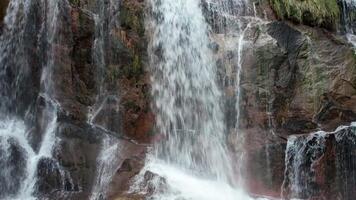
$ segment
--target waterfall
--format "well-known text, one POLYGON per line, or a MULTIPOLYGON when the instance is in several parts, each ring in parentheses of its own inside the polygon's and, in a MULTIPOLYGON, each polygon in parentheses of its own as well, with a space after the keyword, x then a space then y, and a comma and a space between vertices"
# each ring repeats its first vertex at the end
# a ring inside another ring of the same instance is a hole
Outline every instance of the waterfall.
MULTIPOLYGON (((142 181, 145 171, 150 171, 165 179, 167 189, 160 189, 161 181, 157 180, 152 180, 155 190, 152 199, 164 200, 181 198, 202 200, 219 199, 231 200, 236 199, 250 199, 235 188, 237 185, 233 170, 231 157, 227 145, 227 137, 224 116, 222 94, 217 78, 217 70, 211 45, 210 28, 204 16, 202 5, 199 1, 193 0, 161 1, 149 0, 150 17, 147 21, 147 31, 150 36, 149 49, 150 63, 152 74, 152 94, 154 103, 153 107, 157 114, 156 132, 164 138, 155 145, 152 155, 147 159, 145 168, 139 177, 138 182, 142 181)), ((242 51, 242 41, 240 51, 242 51)))
MULTIPOLYGON (((0 99, 2 100, 1 108, 0 135, 0 164, 4 169, 0 174, 0 180, 7 180, 5 187, 0 187, 0 198, 11 199, 36 199, 37 191, 38 167, 41 162, 52 162, 52 152, 56 144, 56 140, 55 133, 57 125, 57 111, 60 107, 56 100, 52 76, 55 65, 55 57, 56 45, 58 42, 58 26, 61 25, 61 16, 64 16, 68 5, 68 1, 56 0, 51 1, 11 0, 5 19, 5 27, 0 42, 0 49, 1 53, 0 62, 2 65, 0 69, 0 75, 2 79, 0 83, 0 88, 4 89, 1 93, 0 99), (30 69, 30 65, 33 58, 30 54, 32 50, 30 44, 32 38, 37 38, 40 44, 42 41, 47 51, 43 54, 46 59, 42 62, 43 66, 38 97, 44 101, 44 107, 41 114, 43 118, 40 125, 43 133, 35 133, 42 136, 38 146, 32 146, 33 132, 28 128, 26 123, 19 116, 23 111, 26 115, 30 112, 31 106, 27 108, 20 107, 16 102, 22 98, 29 98, 20 96, 23 89, 22 81, 31 77, 30 69), (35 6, 40 6, 36 9, 43 9, 44 19, 37 37, 30 38, 35 29, 31 25, 35 26, 34 22, 29 20, 33 19, 35 6), (10 158, 17 155, 23 160, 16 164, 12 162, 10 158), (8 78, 10 70, 12 74, 11 79, 8 78), (17 174, 15 170, 22 172, 17 174), (10 152, 15 154, 6 155, 10 152)), ((62 178, 68 178, 64 172, 60 171, 62 178)), ((57 162, 53 160, 55 167, 59 168, 57 162)))
POLYGON ((220 180, 228 180, 232 169, 226 168, 230 162, 226 152, 224 131, 223 116, 221 108, 221 93, 216 82, 216 70, 209 45, 208 28, 198 1, 178 1, 174 2, 166 1, 161 2, 151 1, 152 13, 159 18, 151 21, 154 31, 150 46, 151 66, 154 67, 152 79, 153 84, 152 91, 157 112, 157 129, 166 136, 167 140, 158 146, 156 156, 171 163, 186 169, 195 169, 197 173, 214 177, 220 180))

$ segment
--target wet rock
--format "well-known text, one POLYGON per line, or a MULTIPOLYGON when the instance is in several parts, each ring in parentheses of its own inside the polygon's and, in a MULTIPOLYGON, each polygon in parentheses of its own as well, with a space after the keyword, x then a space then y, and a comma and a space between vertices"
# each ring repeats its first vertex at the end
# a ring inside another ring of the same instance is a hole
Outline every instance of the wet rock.
MULTIPOLYGON (((301 25, 297 26, 284 22, 273 22, 266 25, 259 25, 247 31, 245 45, 252 48, 245 48, 241 81, 242 96, 240 102, 241 111, 240 130, 244 136, 245 146, 247 157, 247 170, 251 170, 248 181, 251 188, 258 188, 254 192, 262 191, 267 194, 278 197, 280 192, 281 178, 278 174, 284 169, 283 157, 288 135, 295 134, 305 134, 316 131, 319 127, 325 130, 334 130, 340 125, 345 125, 356 120, 354 116, 356 107, 354 82, 356 61, 351 48, 343 43, 343 40, 329 33, 301 25), (272 152, 270 160, 275 160, 276 164, 267 162, 267 152, 272 152), (281 148, 274 148, 275 144, 281 148), (273 181, 266 179, 272 177, 273 181), (254 163, 259 163, 254 167, 254 163)), ((234 100, 229 103, 228 109, 234 106, 234 100)), ((227 117, 234 116, 233 110, 227 117)), ((225 90, 231 91, 231 87, 225 90)))
POLYGON ((279 143, 267 144, 263 146, 249 149, 246 154, 246 165, 244 170, 246 173, 243 180, 246 180, 245 184, 249 193, 256 195, 268 196, 278 198, 281 193, 281 186, 283 183, 284 177, 283 173, 285 169, 285 151, 286 145, 283 141, 279 143))
POLYGON ((85 196, 90 194, 93 182, 95 178, 96 172, 96 159, 99 153, 102 135, 103 134, 87 125, 79 126, 73 124, 67 123, 61 123, 58 127, 57 137, 59 138, 59 142, 55 150, 55 154, 54 156, 63 170, 67 172, 73 181, 73 185, 80 189, 78 192, 82 194, 84 199, 85 196))
POLYGON ((63 199, 68 198, 69 194, 78 192, 81 192, 78 184, 75 184, 70 175, 67 171, 64 171, 57 161, 53 159, 44 158, 39 161, 38 165, 37 174, 38 180, 37 178, 36 188, 39 198, 43 198, 45 197, 50 198, 55 196, 58 199, 63 199))
POLYGON ((108 197, 109 199, 126 198, 132 198, 134 199, 140 197, 140 195, 134 194, 129 193, 131 187, 135 180, 135 178, 140 172, 144 166, 145 156, 147 150, 145 146, 139 146, 125 143, 124 146, 125 151, 119 153, 122 155, 122 159, 119 163, 119 166, 113 178, 111 183, 108 197))
POLYGON ((73 41, 72 48, 72 54, 71 56, 73 64, 72 67, 72 71, 74 78, 74 85, 76 97, 76 101, 83 105, 87 106, 93 104, 93 99, 90 99, 94 96, 95 88, 95 67, 93 62, 92 53, 95 29, 95 25, 92 13, 77 8, 73 8, 71 12, 72 22, 73 41))
POLYGON ((350 200, 354 198, 356 185, 355 173, 356 167, 355 159, 356 131, 355 127, 345 127, 332 133, 321 132, 309 135, 298 136, 291 140, 289 142, 286 154, 286 160, 287 164, 286 169, 285 180, 283 186, 283 194, 286 199, 294 198, 311 199, 321 200, 322 199, 330 200, 335 199, 341 199, 350 200))
POLYGON ((356 97, 345 96, 335 93, 329 93, 323 95, 321 101, 320 111, 316 114, 315 119, 317 122, 325 124, 323 129, 329 130, 333 129, 336 125, 345 125, 355 121, 356 117, 356 102, 355 104, 356 97))
POLYGON ((150 77, 148 67, 147 42, 147 35, 145 35, 144 14, 146 11, 145 2, 141 0, 125 0, 121 2, 120 13, 120 27, 117 28, 114 35, 112 35, 112 39, 117 45, 112 47, 111 51, 113 52, 111 62, 113 68, 110 70, 118 72, 117 80, 115 83, 121 91, 121 95, 120 104, 123 109, 121 111, 123 130, 127 136, 141 142, 148 142, 152 136, 154 122, 155 118, 150 106, 151 97, 150 96, 150 77))

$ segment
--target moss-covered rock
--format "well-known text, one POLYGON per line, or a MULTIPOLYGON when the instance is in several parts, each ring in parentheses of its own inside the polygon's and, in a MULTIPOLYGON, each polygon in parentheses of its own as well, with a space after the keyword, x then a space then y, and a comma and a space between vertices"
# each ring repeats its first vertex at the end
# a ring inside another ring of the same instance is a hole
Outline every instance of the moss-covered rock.
POLYGON ((145 31, 144 26, 144 15, 143 8, 140 2, 136 1, 124 0, 122 3, 120 12, 120 16, 121 26, 124 28, 136 33, 140 36, 143 36, 145 31))
POLYGON ((335 29, 340 19, 340 9, 337 0, 269 0, 273 9, 279 18, 284 19, 286 18, 298 23, 302 23, 313 26, 319 26, 324 27, 330 29, 335 29))

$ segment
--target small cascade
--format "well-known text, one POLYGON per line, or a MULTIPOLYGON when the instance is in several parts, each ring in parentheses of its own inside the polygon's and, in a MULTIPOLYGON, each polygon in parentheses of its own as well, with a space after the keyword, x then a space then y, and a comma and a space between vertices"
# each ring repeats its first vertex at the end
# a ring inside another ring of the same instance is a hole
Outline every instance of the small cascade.
POLYGON ((331 195, 338 194, 334 198, 339 198, 347 200, 353 199, 355 194, 353 187, 356 183, 355 175, 356 171, 356 163, 354 160, 354 156, 350 151, 356 147, 356 127, 354 123, 349 126, 342 126, 333 132, 327 132, 321 131, 308 135, 297 135, 289 137, 286 152, 285 164, 286 163, 285 177, 282 188, 282 197, 288 199, 307 199, 324 197, 331 198, 331 195), (329 186, 334 187, 329 189, 329 186))
POLYGON ((119 14, 119 9, 120 1, 105 0, 97 2, 97 8, 95 13, 93 13, 95 24, 95 36, 92 49, 92 56, 93 62, 95 66, 95 75, 96 95, 94 104, 90 107, 88 112, 87 119, 88 123, 92 126, 97 127, 105 131, 111 131, 107 121, 109 116, 104 116, 108 113, 104 113, 109 110, 118 113, 119 109, 117 105, 119 100, 117 95, 114 91, 110 90, 106 80, 109 75, 108 66, 110 62, 109 58, 109 54, 110 39, 113 31, 118 25, 119 14))
POLYGON ((20 89, 24 87, 25 84, 28 84, 28 76, 31 72, 30 71, 28 49, 29 44, 25 40, 27 34, 31 35, 28 25, 28 21, 33 19, 30 14, 31 10, 33 6, 32 1, 18 0, 13 0, 9 2, 7 14, 4 20, 4 30, 0 37, 0 61, 1 65, 0 72, 0 100, 1 118, 6 118, 7 113, 18 113, 26 109, 18 99, 25 96, 20 89), (16 55, 16 59, 12 58, 16 55))
POLYGON ((110 41, 110 32, 118 23, 118 13, 120 1, 103 0, 97 2, 97 6, 96 13, 94 13, 95 27, 95 36, 93 48, 92 50, 93 62, 96 68, 96 96, 94 105, 89 108, 87 120, 91 127, 96 127, 103 131, 108 135, 104 135, 102 139, 100 152, 97 158, 96 175, 92 188, 90 199, 93 200, 99 200, 106 199, 108 188, 114 175, 117 170, 120 157, 119 140, 113 136, 108 134, 112 133, 108 124, 107 119, 102 119, 102 113, 105 113, 109 109, 113 109, 117 112, 119 112, 117 104, 118 104, 118 97, 109 90, 106 82, 108 61, 107 56, 107 46, 110 41))
POLYGON ((341 20, 342 19, 343 30, 346 34, 346 36, 350 43, 354 45, 356 49, 356 35, 355 37, 356 31, 356 0, 342 0, 340 1, 342 14, 341 20))
POLYGON ((214 56, 218 57, 219 83, 229 91, 224 93, 225 107, 226 125, 229 136, 229 143, 232 147, 234 152, 234 163, 238 163, 234 167, 234 172, 239 175, 238 184, 244 186, 243 176, 243 172, 245 156, 245 135, 241 127, 241 121, 243 121, 241 102, 243 95, 242 82, 245 58, 246 54, 249 50, 248 46, 252 44, 252 40, 251 36, 257 27, 266 22, 259 18, 256 8, 256 2, 245 0, 207 0, 205 7, 207 18, 212 28, 212 32, 210 36, 217 45, 214 56))
POLYGON ((286 198, 296 198, 305 199, 316 194, 310 192, 316 192, 312 188, 315 181, 315 169, 313 169, 313 165, 323 154, 325 152, 326 132, 318 132, 307 136, 291 136, 288 141, 286 152, 286 166, 285 179, 282 187, 284 192, 282 196, 286 198))
POLYGON ((115 173, 117 169, 118 162, 120 158, 118 154, 119 150, 119 145, 118 141, 111 136, 105 136, 105 137, 102 142, 101 146, 101 150, 97 160, 97 170, 96 179, 95 179, 90 200, 98 200, 105 199, 107 194, 108 186, 111 182, 112 178, 115 173))

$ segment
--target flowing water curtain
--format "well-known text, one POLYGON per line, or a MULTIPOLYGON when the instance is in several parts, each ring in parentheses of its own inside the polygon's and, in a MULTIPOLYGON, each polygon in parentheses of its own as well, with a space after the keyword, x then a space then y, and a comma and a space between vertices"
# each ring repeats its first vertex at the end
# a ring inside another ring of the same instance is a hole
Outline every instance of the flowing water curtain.
POLYGON ((222 109, 221 92, 216 82, 216 67, 212 58, 213 54, 210 48, 209 28, 203 15, 199 1, 193 0, 181 0, 175 1, 165 0, 161 1, 151 0, 149 4, 151 17, 147 22, 147 28, 151 34, 149 48, 150 64, 152 68, 152 95, 154 99, 154 107, 157 112, 157 130, 159 134, 164 134, 167 140, 156 145, 156 157, 169 163, 193 171, 200 176, 214 177, 221 180, 231 179, 230 159, 226 147, 226 143, 223 113, 222 109))

